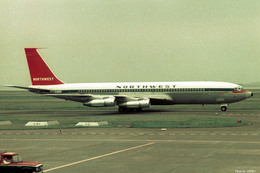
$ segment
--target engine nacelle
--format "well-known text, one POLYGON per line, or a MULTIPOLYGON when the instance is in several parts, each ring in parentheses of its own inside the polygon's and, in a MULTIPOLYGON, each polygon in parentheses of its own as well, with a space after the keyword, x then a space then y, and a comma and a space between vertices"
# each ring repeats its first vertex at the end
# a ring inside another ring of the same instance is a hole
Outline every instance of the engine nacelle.
POLYGON ((103 98, 96 99, 83 103, 84 106, 95 107, 104 107, 115 106, 116 104, 115 97, 110 97, 106 98, 102 99, 103 98))
POLYGON ((144 100, 136 101, 130 101, 123 103, 119 104, 119 107, 128 108, 149 108, 150 106, 150 100, 148 99, 144 100))

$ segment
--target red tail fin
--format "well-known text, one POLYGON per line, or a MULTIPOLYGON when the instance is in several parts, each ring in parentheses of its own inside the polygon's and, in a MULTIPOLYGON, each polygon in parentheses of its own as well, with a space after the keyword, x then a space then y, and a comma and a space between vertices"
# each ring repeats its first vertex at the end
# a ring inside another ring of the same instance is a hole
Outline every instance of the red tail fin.
POLYGON ((29 68, 31 79, 32 85, 50 85, 65 84, 61 81, 55 76, 47 65, 41 57, 36 50, 38 49, 36 48, 25 48, 25 51, 29 68))

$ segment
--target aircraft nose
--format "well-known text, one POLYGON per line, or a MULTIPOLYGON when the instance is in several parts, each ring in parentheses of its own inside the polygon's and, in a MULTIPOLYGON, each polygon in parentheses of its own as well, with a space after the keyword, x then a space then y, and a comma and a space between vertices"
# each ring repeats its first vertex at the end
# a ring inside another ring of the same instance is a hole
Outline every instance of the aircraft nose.
POLYGON ((253 96, 253 94, 250 90, 246 95, 246 98, 249 98, 253 96))

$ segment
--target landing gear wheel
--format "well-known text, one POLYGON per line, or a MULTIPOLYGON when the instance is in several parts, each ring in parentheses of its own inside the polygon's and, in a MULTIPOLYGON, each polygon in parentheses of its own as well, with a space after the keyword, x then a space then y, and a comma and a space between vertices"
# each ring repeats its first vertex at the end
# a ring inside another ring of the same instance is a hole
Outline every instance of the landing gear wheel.
POLYGON ((127 112, 133 112, 135 110, 131 108, 127 108, 126 111, 127 112))
POLYGON ((118 110, 120 113, 129 112, 141 112, 142 110, 142 108, 129 108, 119 107, 118 110))
POLYGON ((139 108, 135 111, 139 112, 142 112, 142 108, 139 108))
POLYGON ((221 106, 221 111, 226 111, 227 109, 227 107, 225 106, 221 106))
POLYGON ((126 109, 121 107, 119 107, 118 110, 120 113, 126 112, 126 109))

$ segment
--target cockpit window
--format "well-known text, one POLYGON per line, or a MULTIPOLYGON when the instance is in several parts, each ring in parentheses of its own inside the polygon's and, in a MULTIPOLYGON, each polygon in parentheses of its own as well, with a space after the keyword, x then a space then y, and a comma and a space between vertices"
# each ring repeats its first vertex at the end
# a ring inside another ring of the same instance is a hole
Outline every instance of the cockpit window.
POLYGON ((243 89, 243 87, 242 86, 238 86, 234 88, 236 92, 237 91, 242 91, 243 89))

